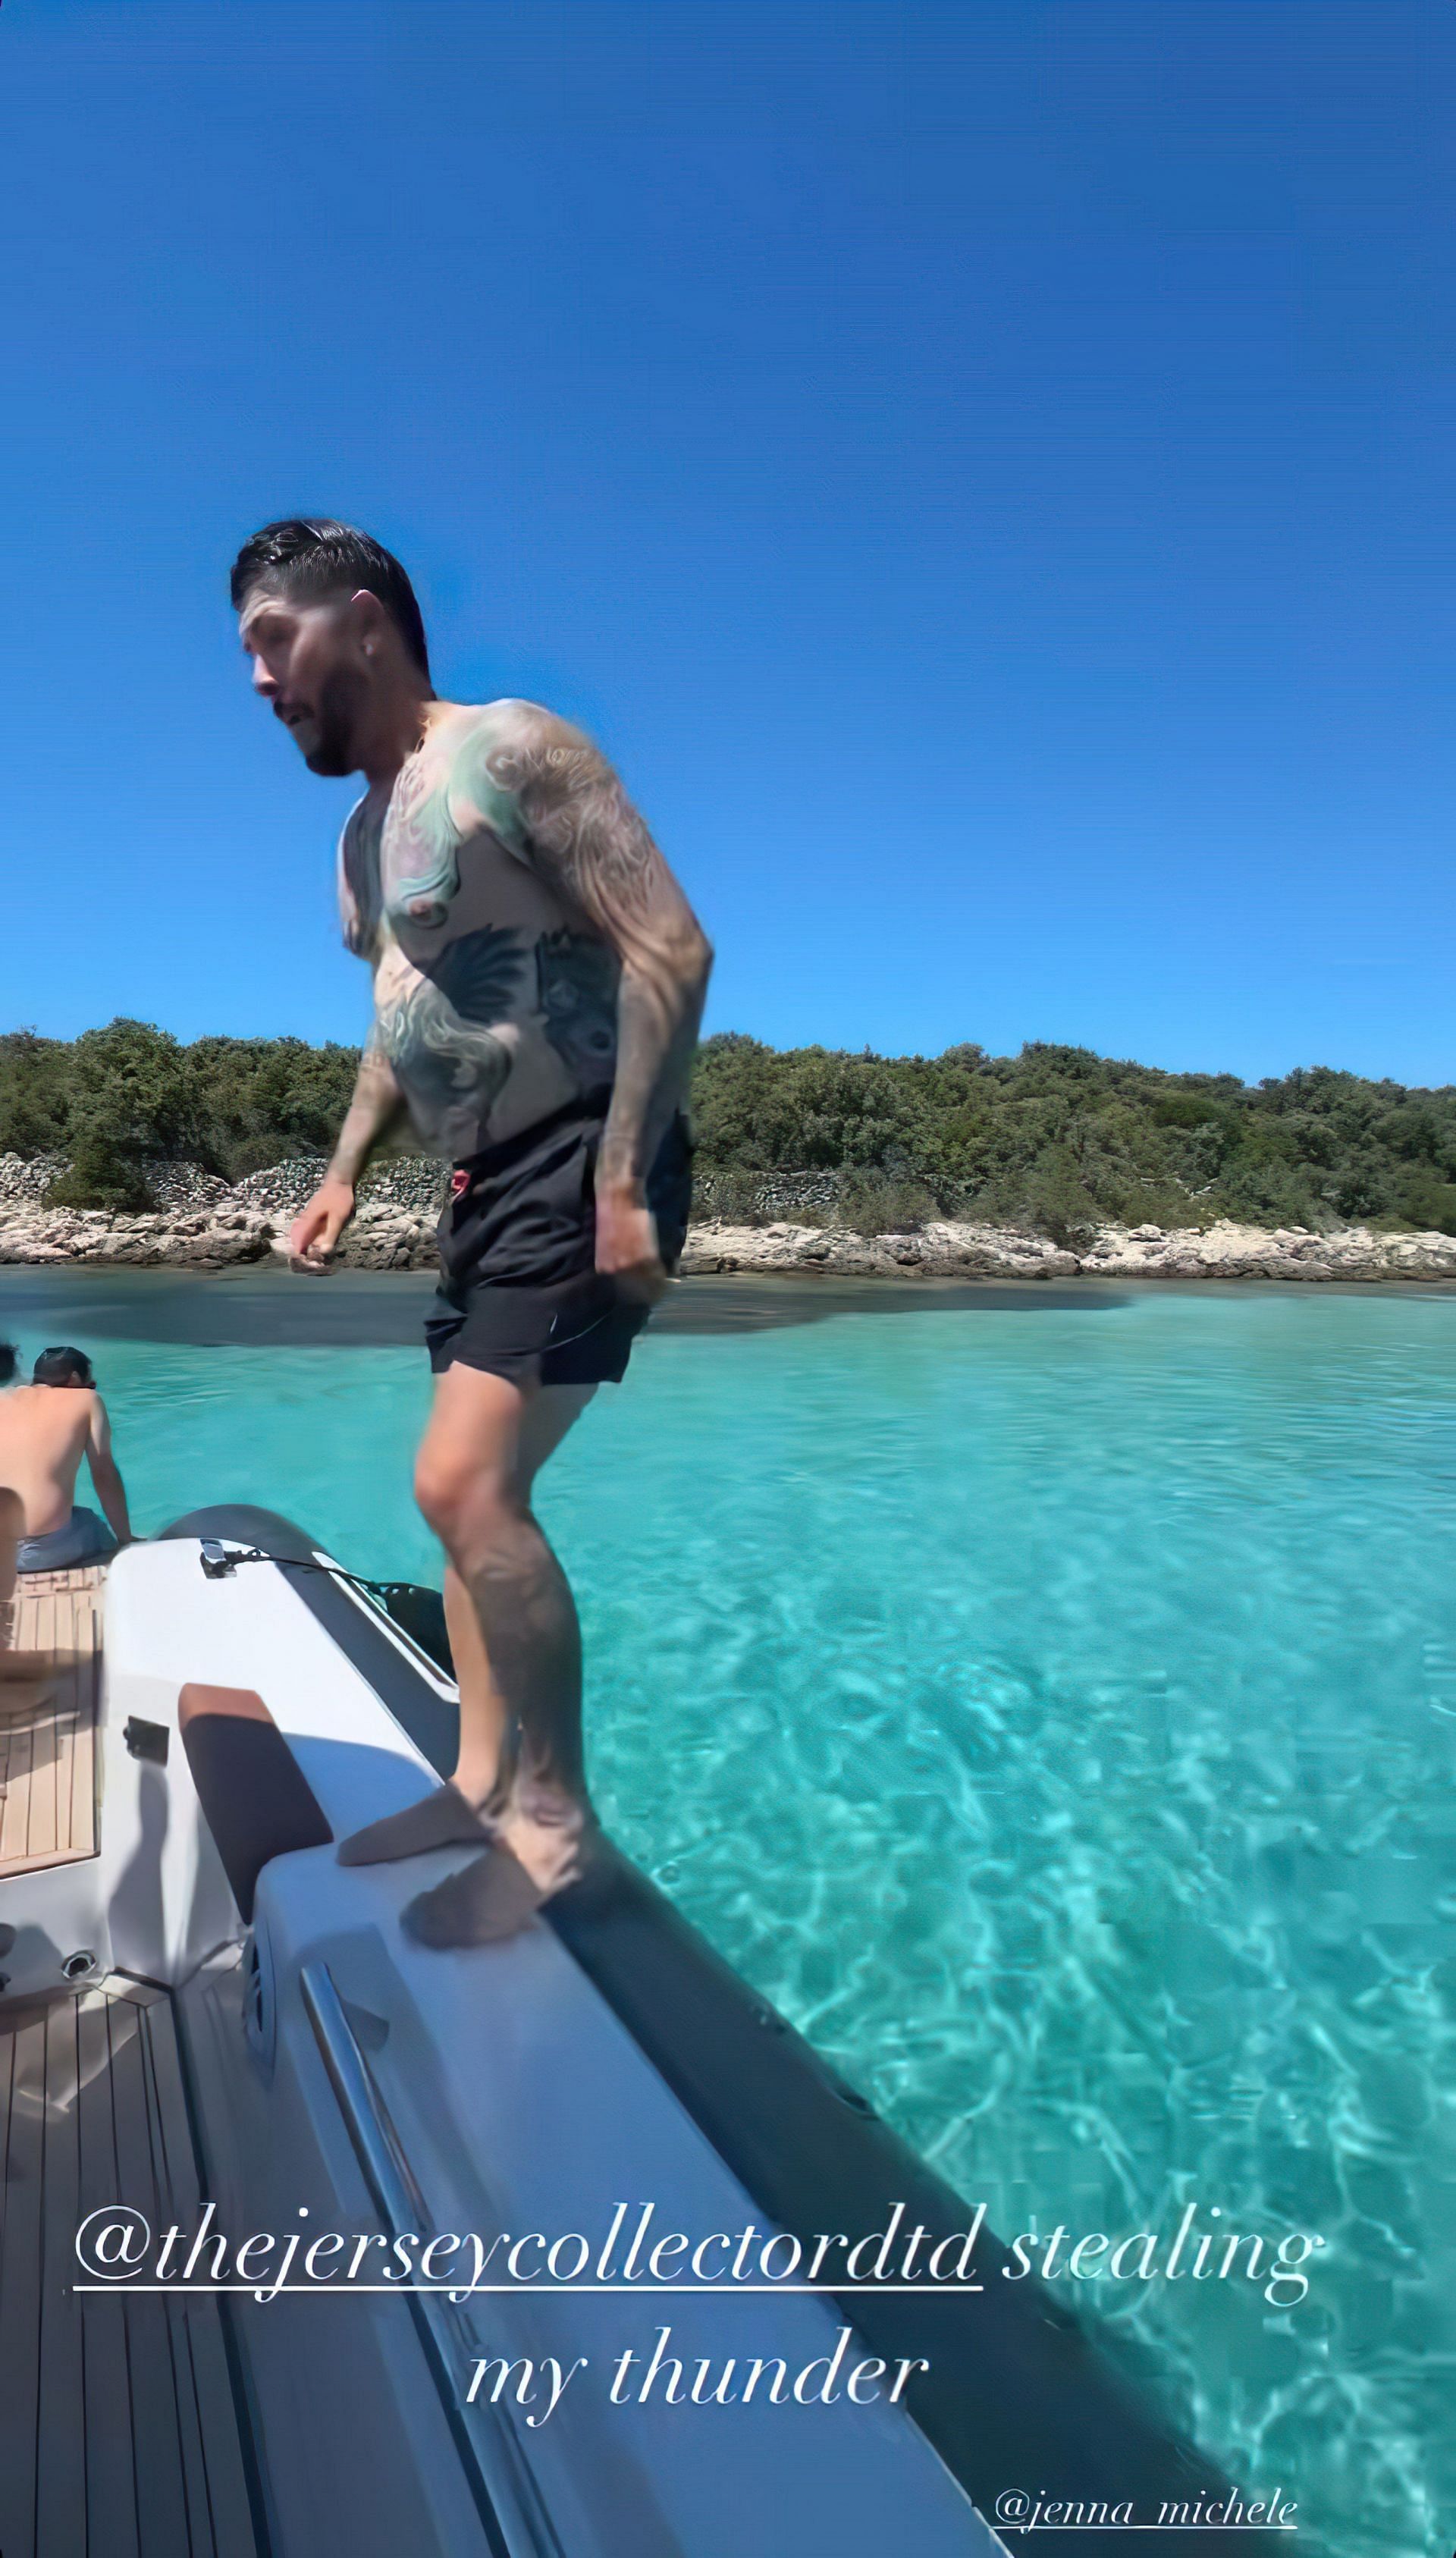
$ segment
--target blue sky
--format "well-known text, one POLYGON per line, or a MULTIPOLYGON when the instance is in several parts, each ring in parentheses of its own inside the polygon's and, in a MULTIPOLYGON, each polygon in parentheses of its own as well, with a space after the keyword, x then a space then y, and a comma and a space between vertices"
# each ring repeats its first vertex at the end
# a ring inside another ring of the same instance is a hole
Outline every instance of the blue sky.
POLYGON ((367 980, 336 943, 331 845, 349 789, 314 780, 248 693, 224 595, 230 554, 257 520, 295 509, 353 516, 396 548, 419 583, 442 691, 542 697, 607 743, 701 911, 720 952, 709 1027, 898 1051, 1052 1038, 1161 1065, 1265 1074, 1320 1061, 1414 1081, 1456 1080, 1452 1011, 1453 10, 1440 0, 962 0, 959 6, 590 0, 7 0, 0 17, 1 460, 0 836, 6 870, 0 1020, 65 1035, 123 1010, 176 1029, 360 1037, 367 980))

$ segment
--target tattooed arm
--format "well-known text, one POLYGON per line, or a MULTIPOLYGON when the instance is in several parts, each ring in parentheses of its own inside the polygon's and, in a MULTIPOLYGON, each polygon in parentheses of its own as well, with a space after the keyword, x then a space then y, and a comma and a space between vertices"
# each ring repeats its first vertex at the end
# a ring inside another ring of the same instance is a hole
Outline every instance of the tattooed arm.
POLYGON ((358 1181, 374 1146, 400 1112, 403 1098, 374 1023, 364 1051, 352 1099, 324 1181, 292 1226, 289 1238, 290 1266, 313 1273, 327 1270, 343 1229, 354 1212, 358 1181))
POLYGON ((621 963, 616 1072, 597 1170, 597 1262, 636 1294, 656 1295, 664 1282, 644 1184, 655 1152, 685 1092, 711 966, 712 950, 667 865, 606 759, 578 730, 534 705, 495 705, 463 759, 459 793, 529 862, 614 949, 621 963))

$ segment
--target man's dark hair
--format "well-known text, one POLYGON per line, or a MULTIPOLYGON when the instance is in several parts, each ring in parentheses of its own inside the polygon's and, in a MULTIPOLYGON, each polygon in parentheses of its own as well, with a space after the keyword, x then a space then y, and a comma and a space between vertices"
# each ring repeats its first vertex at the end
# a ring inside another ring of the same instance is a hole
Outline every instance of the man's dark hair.
POLYGON ((77 1386, 88 1387, 94 1382, 91 1362, 84 1352, 72 1346, 51 1347, 38 1355, 33 1372, 33 1382, 50 1386, 77 1386))
POLYGON ((15 1347, 7 1343, 0 1343, 0 1385, 9 1384, 18 1372, 19 1354, 15 1347))
POLYGON ((422 615, 408 576, 396 558, 366 534, 338 520, 291 518, 269 523, 250 536, 238 553, 231 572, 230 597, 235 611, 255 587, 272 588, 287 595, 317 597, 331 592, 366 590, 376 596, 392 619, 409 654, 429 681, 429 664, 422 615))

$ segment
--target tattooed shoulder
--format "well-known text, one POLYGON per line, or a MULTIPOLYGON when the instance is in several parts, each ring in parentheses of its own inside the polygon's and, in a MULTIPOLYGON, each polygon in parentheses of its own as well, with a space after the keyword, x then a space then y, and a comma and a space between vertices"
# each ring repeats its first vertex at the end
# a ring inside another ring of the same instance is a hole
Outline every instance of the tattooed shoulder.
POLYGON ((525 824, 516 783, 517 772, 512 757, 528 732, 519 714, 547 718, 528 704, 506 701, 483 706, 461 724, 451 743, 447 787, 450 805, 466 832, 472 823, 486 825, 514 851, 524 850, 525 824))
POLYGON ((509 798, 523 815, 528 806, 542 804, 606 770, 603 758, 583 733, 544 708, 523 700, 502 700, 479 711, 462 746, 461 771, 492 792, 509 798))
POLYGON ((604 929, 645 903, 661 860, 643 820, 633 806, 607 758, 581 730, 538 705, 515 700, 497 703, 481 714, 471 744, 476 768, 484 767, 485 787, 509 801, 514 813, 514 846, 604 929))

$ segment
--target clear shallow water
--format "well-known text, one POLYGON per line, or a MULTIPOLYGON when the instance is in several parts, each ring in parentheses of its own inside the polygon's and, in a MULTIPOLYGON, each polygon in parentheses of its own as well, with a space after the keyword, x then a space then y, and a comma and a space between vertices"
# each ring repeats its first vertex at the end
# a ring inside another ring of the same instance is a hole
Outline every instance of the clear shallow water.
MULTIPOLYGON (((1427 2558, 1456 2539, 1456 1299, 1402 1293, 1149 1291, 843 1314, 804 1327, 649 1337, 622 1391, 603 1395, 550 1471, 540 1506, 577 1584, 587 1636, 594 1781, 609 1824, 741 1970, 779 2003, 1001 2232, 1172 2233, 1188 2202, 1201 2229, 1323 2234, 1307 2300, 1281 2312, 1250 2281, 1087 2281, 1074 2291, 1186 2425, 1253 2489, 1297 2495, 1301 2521, 1344 2558, 1427 2558)), ((212 1349, 147 1343, 147 1286, 0 1273, 0 1326, 36 1346, 91 1333, 143 1528, 209 1498, 258 1499, 301 1517, 363 1571, 432 1577, 436 1558, 408 1500, 409 1457, 428 1393, 418 1352, 361 1344, 212 1349)), ((226 1339, 225 1292, 204 1279, 194 1301, 226 1339)), ((376 1329, 408 1331, 403 1296, 376 1329)))

